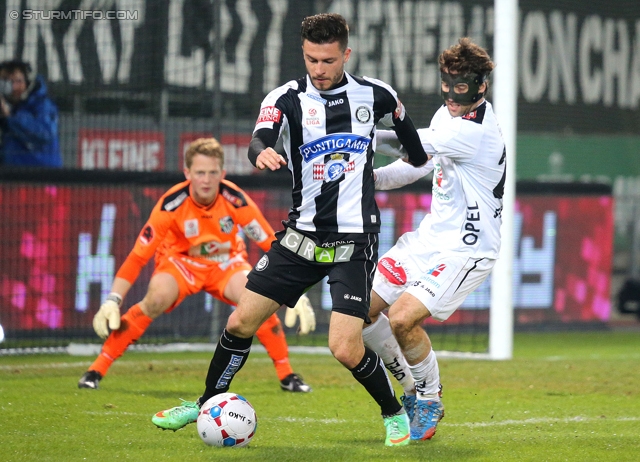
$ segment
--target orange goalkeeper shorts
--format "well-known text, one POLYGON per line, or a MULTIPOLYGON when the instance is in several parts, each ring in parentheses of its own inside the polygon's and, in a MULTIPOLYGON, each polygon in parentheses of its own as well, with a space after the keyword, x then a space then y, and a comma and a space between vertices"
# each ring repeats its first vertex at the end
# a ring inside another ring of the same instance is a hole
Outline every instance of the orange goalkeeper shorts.
POLYGON ((224 303, 235 306, 236 303, 224 298, 224 291, 231 277, 241 271, 250 271, 252 267, 246 260, 243 254, 238 254, 226 262, 218 264, 208 264, 200 262, 187 256, 169 254, 162 257, 157 263, 154 271, 154 275, 158 273, 167 273, 173 276, 179 286, 179 295, 175 302, 164 312, 169 313, 187 296, 205 291, 224 303))

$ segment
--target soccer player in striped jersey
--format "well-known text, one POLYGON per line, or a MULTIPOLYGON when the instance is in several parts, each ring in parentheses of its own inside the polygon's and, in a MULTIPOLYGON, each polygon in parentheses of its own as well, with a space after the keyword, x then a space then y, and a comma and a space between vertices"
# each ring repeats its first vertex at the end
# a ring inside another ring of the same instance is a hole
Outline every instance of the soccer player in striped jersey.
POLYGON ((281 305, 297 300, 304 290, 327 276, 333 301, 329 330, 329 347, 336 359, 347 368, 379 405, 386 430, 385 444, 389 446, 409 444, 409 419, 397 399, 379 356, 363 344, 362 327, 368 321, 372 279, 376 268, 380 217, 374 195, 373 158, 376 140, 376 125, 380 122, 392 128, 408 153, 408 161, 417 167, 428 161, 414 126, 393 89, 385 83, 371 78, 353 76, 343 70, 352 52, 348 46, 348 26, 343 17, 336 14, 320 14, 303 19, 301 31, 302 49, 307 75, 303 78, 291 81, 269 93, 263 101, 249 148, 249 159, 259 169, 277 170, 286 164, 292 175, 292 207, 283 229, 276 234, 276 241, 249 274, 246 288, 222 335, 209 368, 204 394, 198 399, 199 403, 228 390, 232 379, 245 362, 249 354, 252 338, 261 323, 281 305), (287 160, 273 149, 279 137, 282 138, 287 160))

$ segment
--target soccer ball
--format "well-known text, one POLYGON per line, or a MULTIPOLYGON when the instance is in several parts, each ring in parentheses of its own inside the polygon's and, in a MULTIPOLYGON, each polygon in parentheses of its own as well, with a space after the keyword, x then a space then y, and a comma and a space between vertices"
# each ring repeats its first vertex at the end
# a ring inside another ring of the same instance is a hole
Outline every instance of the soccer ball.
POLYGON ((218 447, 237 447, 246 446, 254 436, 257 426, 257 416, 251 404, 242 396, 232 393, 222 393, 211 398, 202 405, 197 418, 197 432, 205 444, 218 447))

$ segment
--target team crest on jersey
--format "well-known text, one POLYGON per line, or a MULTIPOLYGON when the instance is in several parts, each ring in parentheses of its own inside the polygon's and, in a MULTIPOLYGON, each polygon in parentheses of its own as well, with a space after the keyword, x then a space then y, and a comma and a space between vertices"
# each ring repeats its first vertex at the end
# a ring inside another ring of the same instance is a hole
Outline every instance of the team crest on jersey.
POLYGON ((340 159, 330 161, 326 164, 318 163, 313 164, 313 180, 320 181, 326 180, 328 182, 338 179, 344 173, 354 172, 355 168, 355 161, 346 162, 340 159))
POLYGON ((443 201, 449 201, 451 198, 445 191, 442 187, 444 176, 442 167, 440 163, 435 163, 432 183, 432 195, 443 201))
POLYGON ((220 228, 222 232, 228 234, 232 231, 234 227, 234 223, 232 218, 230 216, 226 216, 224 217, 223 217, 219 220, 220 228))
POLYGON ((443 174, 443 170, 440 164, 438 162, 436 165, 436 171, 434 176, 434 180, 435 182, 438 187, 442 187, 443 174))
POLYGON ((256 265, 255 268, 256 271, 262 271, 267 268, 267 267, 269 263, 269 259, 267 255, 266 254, 261 257, 261 258, 256 265))
POLYGON ((198 237, 199 233, 199 229, 198 220, 196 219, 191 219, 189 220, 185 220, 184 225, 184 234, 186 238, 198 237))
POLYGON ((359 122, 363 123, 367 123, 370 119, 371 117, 371 113, 368 107, 364 106, 360 106, 356 109, 355 114, 356 118, 359 122))

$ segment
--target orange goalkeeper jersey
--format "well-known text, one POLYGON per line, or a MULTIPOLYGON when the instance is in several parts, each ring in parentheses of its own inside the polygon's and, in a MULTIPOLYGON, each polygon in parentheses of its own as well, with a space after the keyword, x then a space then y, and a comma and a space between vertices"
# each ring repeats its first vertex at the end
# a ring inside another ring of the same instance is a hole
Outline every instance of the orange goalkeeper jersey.
POLYGON ((170 189, 159 199, 137 239, 133 249, 115 276, 128 280, 133 285, 140 271, 156 252, 159 258, 170 255, 187 256, 205 265, 223 264, 238 254, 246 251, 244 242, 238 234, 238 226, 266 252, 275 238, 274 231, 250 197, 235 184, 226 180, 222 180, 215 201, 207 207, 195 203, 190 194, 190 181, 185 181, 176 185, 170 189))

